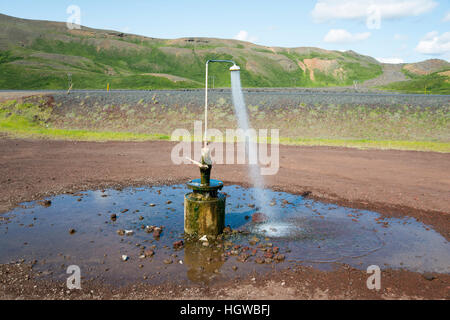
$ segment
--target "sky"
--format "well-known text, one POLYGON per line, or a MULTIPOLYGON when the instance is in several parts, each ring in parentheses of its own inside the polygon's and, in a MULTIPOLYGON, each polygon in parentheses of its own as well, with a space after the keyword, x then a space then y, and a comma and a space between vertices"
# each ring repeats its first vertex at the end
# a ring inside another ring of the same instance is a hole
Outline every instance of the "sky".
POLYGON ((80 10, 81 25, 93 28, 114 30, 151 37, 169 39, 185 37, 210 37, 245 40, 266 46, 291 47, 317 47, 332 50, 351 50, 374 57, 383 62, 401 63, 414 62, 432 58, 438 58, 450 61, 450 0, 269 0, 232 0, 228 1, 172 0, 112 0, 108 1, 100 0, 15 0, 0 2, 0 13, 23 18, 66 22, 75 11, 67 13, 70 6, 77 6, 80 10))

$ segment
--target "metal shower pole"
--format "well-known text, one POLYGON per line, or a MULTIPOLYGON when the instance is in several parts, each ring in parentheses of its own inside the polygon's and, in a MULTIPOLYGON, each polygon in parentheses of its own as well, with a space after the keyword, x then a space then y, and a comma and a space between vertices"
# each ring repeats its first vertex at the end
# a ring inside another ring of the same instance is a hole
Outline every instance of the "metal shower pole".
POLYGON ((204 147, 208 146, 207 145, 207 136, 208 120, 207 115, 208 117, 208 73, 209 63, 217 62, 226 63, 232 63, 233 65, 230 69, 230 71, 235 71, 239 70, 239 68, 234 61, 230 60, 208 60, 206 63, 205 92, 205 121, 204 142, 204 147), (236 68, 233 67, 237 66, 236 67, 236 68))

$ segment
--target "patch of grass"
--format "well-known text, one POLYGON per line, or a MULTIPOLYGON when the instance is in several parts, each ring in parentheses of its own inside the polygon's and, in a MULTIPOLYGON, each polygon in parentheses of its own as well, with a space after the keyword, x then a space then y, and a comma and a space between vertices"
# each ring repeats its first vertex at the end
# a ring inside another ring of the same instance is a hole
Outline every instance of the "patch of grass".
MULTIPOLYGON (((11 115, 6 117, 5 112, 0 112, 0 131, 7 134, 12 137, 17 138, 52 139, 78 141, 137 141, 170 140, 169 135, 159 134, 150 134, 127 132, 99 131, 61 129, 49 127, 41 122, 32 121, 26 116, 11 115)), ((387 149, 402 150, 429 151, 446 153, 450 153, 450 143, 444 142, 414 141, 396 141, 356 140, 332 139, 284 138, 280 137, 280 144, 288 145, 311 146, 326 146, 345 147, 363 149, 387 149)))
POLYGON ((411 80, 392 83, 380 88, 389 91, 393 91, 405 93, 430 94, 442 94, 446 95, 450 94, 450 78, 434 73, 427 75, 421 76, 410 73, 406 73, 411 79, 411 80))
POLYGON ((32 122, 24 116, 13 115, 6 118, 4 114, 0 114, 0 131, 7 134, 12 137, 17 138, 55 139, 60 140, 91 141, 138 141, 161 140, 169 140, 169 136, 161 134, 149 134, 126 132, 97 131, 79 130, 72 130, 47 127, 44 125, 32 122))
POLYGON ((324 146, 345 147, 363 149, 400 150, 423 151, 428 151, 446 153, 450 153, 450 143, 446 142, 418 141, 406 141, 384 140, 368 140, 364 139, 358 140, 336 139, 316 139, 294 138, 280 138, 280 144, 307 146, 324 146))
POLYGON ((0 51, 0 65, 3 64, 11 62, 22 59, 22 57, 15 56, 9 51, 0 51))

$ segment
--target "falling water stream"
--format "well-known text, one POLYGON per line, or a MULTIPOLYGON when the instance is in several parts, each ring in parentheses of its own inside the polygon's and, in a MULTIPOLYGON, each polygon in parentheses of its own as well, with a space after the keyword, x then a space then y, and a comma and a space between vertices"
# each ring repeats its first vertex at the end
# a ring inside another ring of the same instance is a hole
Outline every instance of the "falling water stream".
POLYGON ((261 174, 261 171, 258 162, 258 157, 257 150, 258 152, 257 142, 249 136, 249 129, 250 129, 248 116, 246 107, 241 86, 240 71, 231 71, 231 82, 233 103, 238 122, 238 127, 245 132, 245 148, 249 161, 249 178, 254 188, 254 196, 258 207, 269 219, 273 219, 273 211, 269 204, 267 197, 264 190, 265 185, 264 178, 261 174))

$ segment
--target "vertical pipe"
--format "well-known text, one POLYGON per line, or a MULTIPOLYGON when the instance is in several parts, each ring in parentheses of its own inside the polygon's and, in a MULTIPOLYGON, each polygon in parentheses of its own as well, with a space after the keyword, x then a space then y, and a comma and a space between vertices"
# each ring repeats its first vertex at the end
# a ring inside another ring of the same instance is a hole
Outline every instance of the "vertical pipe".
POLYGON ((208 146, 207 145, 207 127, 208 117, 207 119, 208 113, 208 69, 209 61, 207 61, 206 64, 206 71, 205 90, 205 123, 204 142, 204 147, 208 146))

